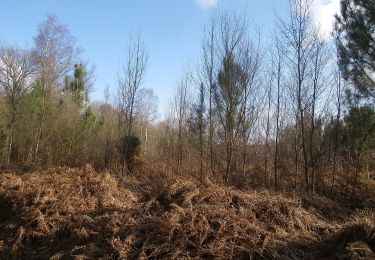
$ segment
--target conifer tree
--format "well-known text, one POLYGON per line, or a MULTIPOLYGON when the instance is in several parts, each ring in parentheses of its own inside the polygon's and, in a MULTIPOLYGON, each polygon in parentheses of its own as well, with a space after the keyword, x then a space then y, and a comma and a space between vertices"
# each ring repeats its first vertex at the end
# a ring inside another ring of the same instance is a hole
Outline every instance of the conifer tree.
POLYGON ((336 18, 335 30, 337 35, 338 51, 340 61, 340 65, 344 78, 351 81, 363 96, 375 98, 375 13, 375 2, 367 0, 341 0, 341 12, 336 18))
POLYGON ((223 132, 223 138, 226 148, 226 181, 228 181, 231 170, 235 140, 238 135, 241 114, 240 113, 240 107, 245 88, 246 73, 242 69, 240 65, 236 61, 234 55, 230 55, 224 58, 221 70, 218 75, 218 87, 215 87, 215 93, 216 109, 223 132))

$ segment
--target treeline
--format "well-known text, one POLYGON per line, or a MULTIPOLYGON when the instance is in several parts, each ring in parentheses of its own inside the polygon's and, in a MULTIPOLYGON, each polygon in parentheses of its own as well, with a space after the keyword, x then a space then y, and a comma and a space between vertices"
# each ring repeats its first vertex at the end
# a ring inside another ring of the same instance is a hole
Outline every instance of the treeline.
POLYGON ((75 44, 75 40, 71 35, 67 27, 60 24, 55 16, 50 16, 40 25, 38 33, 34 39, 34 47, 30 50, 2 43, 0 51, 1 118, 0 130, 1 136, 0 146, 2 154, 2 163, 7 164, 14 162, 25 162, 39 164, 75 164, 83 160, 87 160, 94 147, 90 140, 100 133, 104 118, 95 114, 87 105, 88 91, 91 83, 84 65, 78 62, 79 51, 75 44))
POLYGON ((375 39, 375 6, 367 1, 342 0, 340 15, 336 15, 335 29, 332 37, 327 38, 311 20, 311 0, 292 0, 288 13, 275 20, 274 30, 266 43, 259 30, 249 24, 245 16, 229 13, 216 13, 205 28, 205 36, 202 42, 202 54, 196 65, 188 67, 178 83, 167 117, 157 121, 157 99, 152 90, 142 88, 148 62, 147 48, 140 35, 130 41, 123 65, 118 72, 118 91, 111 95, 106 87, 104 103, 89 102, 89 93, 93 77, 87 70, 87 63, 80 61, 78 49, 66 26, 62 25, 51 15, 41 24, 32 51, 2 44, 0 56, 0 136, 1 161, 5 165, 17 162, 45 165, 53 164, 74 166, 89 163, 98 168, 118 168, 125 172, 135 172, 144 157, 149 164, 157 163, 177 175, 195 175, 204 182, 207 177, 242 187, 253 186, 264 186, 276 189, 291 189, 335 195, 335 191, 354 195, 361 176, 368 178, 373 170, 375 117, 374 103, 375 39))
MULTIPOLYGON (((125 124, 122 120, 121 106, 111 105, 108 86, 105 91, 106 101, 102 103, 90 102, 89 95, 94 79, 94 68, 88 69, 88 63, 81 60, 80 55, 80 50, 76 45, 76 41, 66 26, 61 24, 55 16, 51 15, 45 21, 40 24, 38 33, 34 39, 34 47, 30 50, 2 43, 0 49, 0 140, 1 162, 4 166, 14 163, 22 163, 44 165, 64 165, 75 166, 87 163, 91 163, 100 168, 108 168, 120 161, 121 157, 120 153, 121 149, 120 140, 127 133, 125 124)), ((157 98, 150 89, 137 89, 137 95, 142 95, 143 105, 142 113, 134 112, 140 121, 135 124, 147 127, 156 114, 157 98)), ((137 96, 137 109, 141 106, 137 96)))

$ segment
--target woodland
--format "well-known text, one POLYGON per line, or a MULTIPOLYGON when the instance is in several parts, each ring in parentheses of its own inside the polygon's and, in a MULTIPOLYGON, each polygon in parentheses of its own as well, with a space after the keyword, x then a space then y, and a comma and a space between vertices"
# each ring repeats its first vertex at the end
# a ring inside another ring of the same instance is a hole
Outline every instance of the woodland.
POLYGON ((156 93, 144 84, 150 57, 141 33, 130 39, 117 74, 115 92, 107 86, 104 91, 105 100, 101 102, 89 99, 95 80, 95 71, 88 61, 82 60, 76 39, 58 17, 50 14, 40 23, 30 50, 0 41, 0 259, 291 259, 375 259, 375 2, 363 0, 341 0, 341 10, 335 17, 332 34, 328 38, 312 20, 312 0, 291 0, 286 15, 275 17, 273 33, 267 36, 244 15, 223 11, 214 13, 202 30, 201 54, 194 63, 186 66, 176 85, 168 112, 161 117, 156 93))

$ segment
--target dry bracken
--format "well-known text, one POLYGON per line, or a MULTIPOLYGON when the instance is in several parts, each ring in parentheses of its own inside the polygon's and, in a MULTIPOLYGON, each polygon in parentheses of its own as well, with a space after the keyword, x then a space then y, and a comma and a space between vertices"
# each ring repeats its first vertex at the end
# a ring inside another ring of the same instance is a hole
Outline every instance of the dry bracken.
MULTIPOLYGON (((107 172, 97 173, 88 166, 81 169, 59 168, 19 175, 10 173, 0 175, 0 256, 7 258, 95 259, 122 258, 156 259, 165 258, 172 259, 205 258, 211 259, 292 258, 338 257, 356 258, 373 256, 375 240, 374 212, 370 210, 361 211, 342 224, 335 224, 329 217, 323 217, 324 209, 317 210, 311 206, 318 198, 310 199, 283 195, 265 190, 253 191, 239 191, 207 181, 204 186, 190 178, 173 178, 165 174, 145 173, 139 177, 123 177, 119 181, 107 172), (303 205, 310 201, 309 206, 303 205), (330 250, 323 250, 331 246, 330 250)), ((330 209, 335 208, 332 202, 327 204, 330 209)))

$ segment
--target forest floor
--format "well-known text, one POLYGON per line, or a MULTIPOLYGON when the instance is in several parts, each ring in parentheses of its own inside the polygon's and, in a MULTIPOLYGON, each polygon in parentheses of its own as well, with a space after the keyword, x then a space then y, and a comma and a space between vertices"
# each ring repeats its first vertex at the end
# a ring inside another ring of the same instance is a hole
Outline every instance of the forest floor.
POLYGON ((260 189, 249 191, 242 191, 207 181, 204 186, 189 178, 174 178, 165 174, 145 173, 138 177, 126 176, 119 181, 108 172, 95 172, 90 166, 78 169, 66 168, 53 168, 42 171, 32 171, 20 174, 13 170, 8 170, 0 174, 0 259, 119 259, 186 259, 190 258, 199 259, 343 259, 375 259, 375 214, 374 207, 355 211, 341 206, 335 202, 317 195, 288 195, 260 189))

